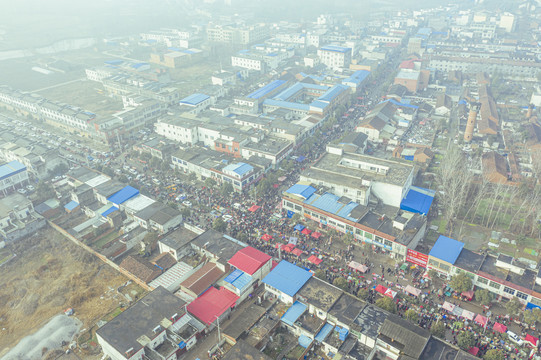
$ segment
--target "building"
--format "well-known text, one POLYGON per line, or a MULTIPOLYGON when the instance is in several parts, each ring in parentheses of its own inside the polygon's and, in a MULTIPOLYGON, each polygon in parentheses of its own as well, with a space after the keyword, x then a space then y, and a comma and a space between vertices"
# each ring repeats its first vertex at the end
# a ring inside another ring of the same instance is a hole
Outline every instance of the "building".
POLYGON ((482 157, 482 162, 483 176, 490 182, 504 184, 508 183, 510 179, 507 161, 505 157, 494 151, 489 151, 491 152, 484 153, 482 157))
POLYGON ((325 65, 330 68, 335 69, 348 68, 351 63, 352 49, 350 48, 332 45, 328 45, 320 48, 317 53, 321 63, 325 65))
POLYGON ((385 160, 361 154, 345 152, 337 153, 325 153, 315 164, 301 174, 300 181, 309 182, 318 186, 328 187, 336 196, 345 196, 362 205, 367 205, 371 197, 376 201, 380 200, 383 204, 396 207, 400 207, 401 202, 412 184, 416 173, 416 168, 412 165, 390 160, 385 160))
POLYGON ((220 320, 225 320, 237 303, 239 297, 225 288, 218 289, 214 287, 211 287, 187 306, 187 311, 207 326, 219 324, 220 320))
POLYGON ((411 326, 411 323, 396 315, 389 314, 381 326, 380 333, 376 342, 376 353, 383 358, 391 359, 395 360, 401 358, 419 359, 426 347, 431 336, 428 330, 415 326, 411 326))
POLYGON ((0 190, 4 195, 16 189, 22 188, 28 185, 29 180, 27 168, 23 164, 18 161, 14 160, 0 166, 0 190))
POLYGON ((189 295, 193 299, 197 298, 215 284, 219 279, 223 277, 225 273, 223 267, 214 262, 208 262, 192 274, 180 284, 181 291, 189 295))
POLYGON ((214 99, 207 95, 198 93, 196 93, 191 95, 180 100, 179 102, 181 109, 185 108, 189 109, 187 111, 194 114, 197 114, 203 111, 215 103, 215 99, 214 99))
POLYGON ((0 200, 0 242, 10 242, 15 241, 23 237, 32 235, 39 229, 46 225, 46 223, 43 217, 35 212, 32 202, 22 195, 18 193, 9 195, 0 200))
POLYGON ((455 263, 461 252, 465 244, 459 241, 440 235, 434 246, 432 248, 428 255, 428 269, 433 269, 441 273, 446 274, 451 273, 451 268, 455 263))
POLYGON ((206 29, 207 40, 210 42, 237 45, 247 45, 264 40, 269 36, 269 30, 267 25, 261 23, 250 26, 245 26, 237 24, 222 25, 210 23, 206 29))
MULTIPOLYGON (((426 232, 426 219, 422 214, 426 209, 417 210, 415 214, 410 211, 388 206, 366 206, 356 203, 346 196, 338 196, 329 192, 324 188, 317 189, 309 185, 297 183, 282 194, 282 207, 291 214, 298 213, 309 219, 343 233, 350 234, 359 241, 391 252, 392 256, 405 259, 408 249, 414 249, 426 232)), ((416 202, 412 201, 416 209, 426 202, 422 201, 416 202)))
POLYGON ((182 354, 182 350, 168 333, 168 329, 185 315, 185 302, 162 287, 158 287, 96 331, 96 335, 104 354, 115 360, 137 360, 146 358, 167 359, 175 360, 182 354))
POLYGON ((310 272, 303 269, 284 260, 282 260, 262 281, 265 285, 266 294, 265 292, 265 298, 274 297, 287 304, 293 304, 296 299, 296 294, 312 276, 310 272))
POLYGON ((353 92, 356 92, 362 89, 367 79, 370 74, 370 71, 364 70, 357 70, 349 77, 343 80, 342 79, 342 84, 348 86, 352 89, 353 92))

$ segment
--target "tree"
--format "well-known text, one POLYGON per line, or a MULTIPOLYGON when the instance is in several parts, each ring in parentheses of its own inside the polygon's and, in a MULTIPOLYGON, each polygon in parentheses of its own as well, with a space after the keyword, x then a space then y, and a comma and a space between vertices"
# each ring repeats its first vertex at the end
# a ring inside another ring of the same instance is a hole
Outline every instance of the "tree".
POLYGON ((204 182, 205 186, 210 188, 215 186, 216 185, 216 181, 210 177, 209 177, 207 178, 206 178, 204 182))
POLYGON ((459 274, 454 276, 451 280, 449 284, 453 290, 454 290, 460 293, 471 290, 473 284, 471 279, 466 273, 462 272, 459 274))
POLYGON ((432 326, 430 330, 435 337, 442 338, 442 339, 445 338, 446 328, 443 322, 438 322, 433 325, 432 326))
POLYGON ((338 277, 333 281, 333 285, 345 291, 349 290, 348 289, 348 284, 347 280, 343 277, 338 277))
POLYGON ((220 191, 223 196, 226 196, 231 194, 234 190, 234 189, 231 183, 227 182, 226 182, 224 183, 223 183, 221 188, 220 191))
POLYGON ((212 227, 214 230, 224 233, 227 228, 227 223, 220 217, 219 217, 215 219, 213 223, 212 227))
POLYGON ((324 270, 320 269, 319 269, 317 270, 316 270, 314 275, 318 278, 322 280, 326 281, 326 274, 324 270))
POLYGON ((40 198, 44 198, 47 199, 52 197, 56 194, 53 188, 50 184, 41 181, 37 184, 36 188, 36 192, 40 198))
POLYGON ((535 309, 529 309, 524 311, 523 315, 524 321, 525 322, 529 325, 533 325, 537 322, 541 322, 541 309, 537 308, 533 308, 535 309))
POLYGON ((385 297, 378 299, 374 304, 382 309, 394 314, 395 312, 396 314, 396 305, 392 298, 386 297, 385 297))
POLYGON ((493 300, 493 294, 489 291, 485 289, 480 289, 475 291, 475 300, 478 301, 481 305, 488 306, 493 300))
POLYGON ((514 297, 512 299, 505 304, 505 307, 508 312, 511 316, 516 316, 523 307, 524 306, 518 298, 514 297))
POLYGON ((475 337, 474 336, 471 332, 467 331, 463 331, 458 335, 457 340, 458 346, 462 349, 467 351, 470 348, 475 345, 476 341, 475 337))
POLYGON ((180 211, 180 212, 184 219, 185 218, 189 217, 191 214, 191 212, 189 208, 185 207, 183 207, 180 211))
POLYGON ((360 298, 364 300, 367 300, 369 298, 370 292, 369 290, 365 288, 362 288, 358 291, 357 296, 360 298))
POLYGON ((405 313, 405 318, 411 322, 413 323, 417 323, 419 319, 418 313, 413 309, 408 309, 405 313))
POLYGON ((489 349, 483 357, 484 360, 504 360, 505 358, 504 354, 502 352, 500 349, 489 349))

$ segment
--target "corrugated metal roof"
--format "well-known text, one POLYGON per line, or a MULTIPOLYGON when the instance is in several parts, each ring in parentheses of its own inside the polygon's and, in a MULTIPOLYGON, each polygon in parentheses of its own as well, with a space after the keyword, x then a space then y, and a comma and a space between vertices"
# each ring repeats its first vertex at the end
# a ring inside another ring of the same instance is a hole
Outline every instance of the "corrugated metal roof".
POLYGON ((336 97, 344 91, 348 90, 350 88, 344 85, 338 84, 331 88, 324 94, 318 98, 318 100, 327 102, 331 102, 336 97))
POLYGON ((287 109, 295 110, 308 111, 310 110, 310 105, 308 104, 303 104, 278 100, 272 99, 265 99, 263 103, 264 105, 280 107, 287 109))
POLYGON ((232 283, 243 274, 243 271, 238 269, 236 269, 228 275, 224 280, 225 282, 233 284, 232 283))
POLYGON ((258 99, 266 95, 281 86, 287 82, 283 80, 276 80, 256 90, 247 96, 249 98, 254 99, 258 99))
POLYGON ((303 197, 306 199, 310 197, 312 194, 316 192, 315 188, 309 185, 307 185, 295 184, 284 192, 303 197))
POLYGON ((351 48, 339 46, 332 45, 329 45, 321 47, 321 50, 326 51, 340 52, 344 53, 348 51, 351 51, 351 48))
POLYGON ((350 77, 344 80, 343 79, 343 83, 353 83, 357 85, 358 85, 364 81, 370 74, 370 72, 366 70, 359 70, 355 72, 354 72, 350 77))
POLYGON ((322 195, 314 194, 303 202, 326 212, 334 214, 352 221, 356 221, 359 220, 350 216, 351 213, 359 204, 352 202, 345 204, 339 202, 340 197, 330 193, 326 193, 322 195))
POLYGON ((326 323, 315 337, 315 340, 319 342, 323 342, 327 336, 332 330, 334 326, 328 323, 326 323))
POLYGON ((76 208, 76 207, 80 205, 79 204, 78 202, 71 200, 73 201, 71 201, 64 206, 65 209, 69 211, 71 211, 76 208))
POLYGON ((187 305, 188 312, 194 315, 194 316, 208 325, 215 321, 217 317, 221 316, 225 311, 235 304, 240 297, 223 287, 219 290, 214 287, 210 287, 205 293, 187 305))
POLYGON ((223 168, 223 170, 225 170, 234 172, 239 175, 242 176, 247 173, 253 169, 253 166, 250 165, 242 162, 238 162, 240 163, 230 164, 223 168))
POLYGON ((300 316, 306 311, 307 307, 308 306, 298 301, 295 301, 292 305, 284 314, 281 319, 283 322, 291 326, 295 323, 300 316))
POLYGON ((179 101, 179 103, 184 104, 192 105, 194 106, 210 98, 210 96, 203 94, 199 93, 195 93, 179 101))
POLYGON ((26 170, 26 168, 23 164, 18 161, 15 160, 0 166, 0 180, 16 174, 25 170, 26 170))
POLYGON ((136 189, 130 186, 125 187, 108 198, 107 200, 114 204, 121 204, 133 197, 139 194, 139 190, 136 189))
POLYGON ((270 256, 250 246, 248 246, 238 251, 229 261, 229 264, 242 271, 252 275, 266 263, 272 258, 270 256))
POLYGON ((313 274, 284 260, 283 260, 263 279, 263 283, 267 284, 290 296, 294 296, 313 274))
POLYGON ((465 244, 459 241, 440 235, 434 246, 432 248, 428 255, 444 261, 453 265, 460 254, 465 244))
POLYGON ((252 283, 252 277, 246 273, 242 273, 241 276, 240 276, 231 283, 233 286, 240 290, 241 294, 245 289, 248 286, 252 283))
POLYGON ((102 217, 106 217, 110 214, 114 212, 120 210, 117 207, 113 206, 112 206, 100 215, 104 216, 102 217))
POLYGON ((429 212, 432 203, 435 195, 435 191, 418 187, 412 186, 402 201, 400 207, 401 209, 425 215, 429 212))

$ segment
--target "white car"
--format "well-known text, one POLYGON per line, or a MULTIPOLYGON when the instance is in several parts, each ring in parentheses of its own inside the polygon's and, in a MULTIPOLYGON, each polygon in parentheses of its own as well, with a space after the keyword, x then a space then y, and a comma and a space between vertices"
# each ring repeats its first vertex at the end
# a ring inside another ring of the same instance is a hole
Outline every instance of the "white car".
POLYGON ((183 201, 182 204, 187 207, 191 207, 192 205, 192 203, 191 202, 186 200, 187 201, 183 201))
POLYGON ((227 214, 223 215, 222 217, 225 222, 227 222, 231 221, 233 217, 231 215, 227 214))
POLYGON ((27 185, 27 187, 26 187, 28 191, 34 191, 34 189, 35 189, 33 185, 27 185))
POLYGON ((21 188, 21 189, 16 190, 19 192, 19 193, 24 195, 24 193, 25 195, 27 191, 26 190, 21 188))
POLYGON ((510 340, 514 342, 520 346, 523 345, 524 342, 518 335, 511 331, 507 331, 507 334, 510 340))

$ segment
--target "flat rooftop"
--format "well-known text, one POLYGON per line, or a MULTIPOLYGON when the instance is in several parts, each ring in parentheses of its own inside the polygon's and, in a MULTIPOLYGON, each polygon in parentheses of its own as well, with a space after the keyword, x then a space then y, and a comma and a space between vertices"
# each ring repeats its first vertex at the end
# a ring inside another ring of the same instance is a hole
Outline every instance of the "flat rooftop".
POLYGON ((170 318, 176 314, 183 315, 185 302, 162 287, 158 287, 106 324, 96 331, 99 335, 118 351, 122 354, 132 347, 136 352, 144 346, 139 341, 143 340, 148 341, 156 336, 153 330, 160 326, 162 331, 171 324, 170 318))
POLYGON ((176 250, 180 249, 191 242, 195 238, 199 235, 196 233, 182 226, 170 232, 163 237, 159 241, 167 246, 176 250))
POLYGON ((223 328, 223 333, 235 339, 240 338, 243 333, 248 331, 256 324, 266 311, 263 307, 256 304, 251 304, 248 308, 244 310, 242 316, 239 316, 234 320, 224 329, 223 328))
POLYGON ((334 304, 329 311, 329 315, 334 317, 340 322, 347 325, 352 324, 359 315, 362 310, 366 305, 366 303, 357 299, 356 298, 345 293, 343 293, 340 297, 334 304))
POLYGON ((343 292, 339 289, 320 279, 312 276, 304 285, 297 294, 302 299, 303 299, 315 307, 327 313, 339 298, 343 292))
POLYGON ((478 254, 474 252, 467 249, 463 248, 454 265, 462 269, 469 271, 473 273, 477 273, 481 267, 485 259, 485 255, 478 254))
MULTIPOLYGON (((347 153, 341 156, 327 153, 320 158, 321 159, 308 170, 304 172, 307 174, 314 170, 318 170, 323 171, 326 175, 326 180, 328 181, 329 174, 338 174, 352 178, 356 178, 382 182, 397 185, 401 185, 405 184, 409 176, 415 169, 413 165, 405 164, 390 160, 381 159, 371 156, 357 154, 347 153), (343 160, 348 160, 381 166, 388 168, 388 172, 384 174, 343 165, 343 160)), ((334 177, 339 179, 339 176, 334 177)))
POLYGON ((244 246, 227 238, 221 233, 212 229, 209 229, 194 239, 193 238, 192 244, 200 248, 203 248, 207 251, 213 254, 217 257, 228 261, 240 250, 246 246, 244 246))
POLYGON ((360 332, 364 334, 368 337, 375 340, 378 336, 380 329, 382 325, 389 315, 389 313, 384 310, 372 305, 367 305, 361 312, 352 325, 353 328, 360 332))

